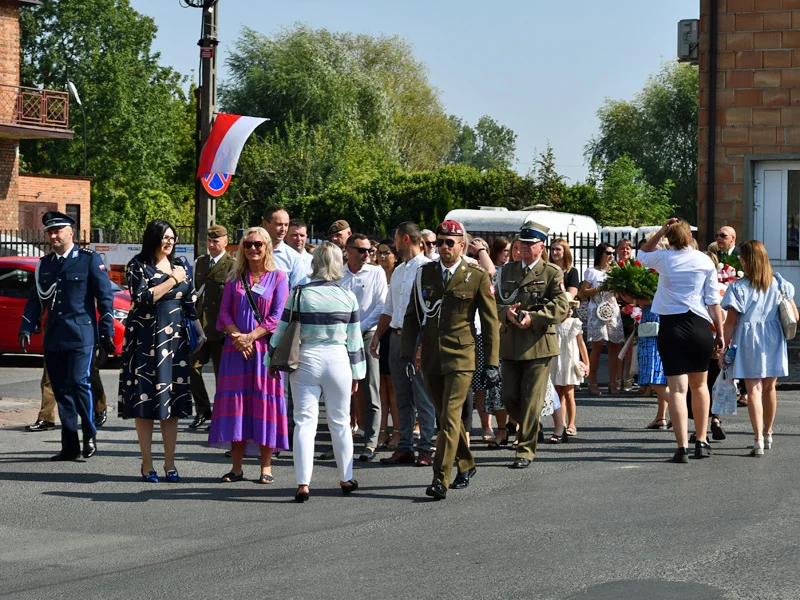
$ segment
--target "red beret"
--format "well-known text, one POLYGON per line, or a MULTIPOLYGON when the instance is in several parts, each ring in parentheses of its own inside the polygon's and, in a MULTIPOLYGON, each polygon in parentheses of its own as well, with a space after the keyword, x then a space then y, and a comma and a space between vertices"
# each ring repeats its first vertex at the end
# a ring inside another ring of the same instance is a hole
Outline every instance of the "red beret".
POLYGON ((437 234, 457 236, 460 235, 464 235, 464 229, 462 225, 458 222, 454 220, 444 220, 438 227, 436 231, 437 234))

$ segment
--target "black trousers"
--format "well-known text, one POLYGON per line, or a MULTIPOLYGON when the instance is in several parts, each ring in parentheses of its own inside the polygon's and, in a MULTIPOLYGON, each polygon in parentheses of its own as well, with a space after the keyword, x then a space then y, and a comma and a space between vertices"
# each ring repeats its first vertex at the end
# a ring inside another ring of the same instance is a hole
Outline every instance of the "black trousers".
POLYGON ((90 371, 93 354, 93 346, 85 346, 66 351, 44 351, 45 363, 57 403, 61 425, 62 452, 75 453, 81 451, 78 433, 78 418, 80 417, 84 441, 97 435, 93 420, 93 412, 90 378, 90 371))

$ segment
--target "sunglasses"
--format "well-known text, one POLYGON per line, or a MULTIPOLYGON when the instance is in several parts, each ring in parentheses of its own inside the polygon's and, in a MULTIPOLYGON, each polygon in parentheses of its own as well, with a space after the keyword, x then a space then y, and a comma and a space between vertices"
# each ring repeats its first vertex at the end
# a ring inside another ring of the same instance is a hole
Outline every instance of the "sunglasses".
POLYGON ((372 249, 368 248, 349 246, 349 248, 355 250, 360 254, 364 254, 368 253, 372 254, 374 252, 372 249))
POLYGON ((614 256, 615 253, 612 251, 606 251, 604 254, 608 256, 614 256))
POLYGON ((434 247, 437 245, 436 241, 426 241, 424 242, 427 247, 434 247))
POLYGON ((445 245, 449 248, 453 248, 455 246, 456 242, 455 240, 451 239, 445 239, 437 238, 436 243, 437 246, 441 246, 445 245))
POLYGON ((259 241, 244 241, 243 244, 244 248, 247 249, 255 248, 256 249, 261 249, 264 244, 263 242, 259 241))
POLYGON ((719 238, 727 238, 728 236, 728 234, 720 232, 721 233, 717 233, 716 237, 719 238))
POLYGON ((376 254, 380 257, 386 257, 392 254, 392 252, 390 251, 380 251, 376 254))

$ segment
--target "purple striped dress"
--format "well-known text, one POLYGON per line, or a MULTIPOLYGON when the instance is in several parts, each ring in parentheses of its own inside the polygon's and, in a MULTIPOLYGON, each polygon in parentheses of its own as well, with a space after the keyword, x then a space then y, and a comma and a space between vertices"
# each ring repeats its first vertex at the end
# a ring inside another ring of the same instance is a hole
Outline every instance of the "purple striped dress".
MULTIPOLYGON (((246 441, 245 455, 259 455, 261 445, 280 450, 288 449, 288 425, 282 379, 270 379, 264 363, 269 335, 255 341, 256 356, 247 361, 235 347, 230 338, 226 338, 220 365, 209 436, 209 446, 230 449, 232 442, 246 441)), ((272 334, 280 319, 288 294, 288 283, 284 272, 276 270, 264 274, 259 283, 265 289, 261 294, 250 288, 264 321, 257 323, 240 280, 226 282, 216 327, 219 331, 234 323, 243 333, 250 333, 258 324, 272 334)))

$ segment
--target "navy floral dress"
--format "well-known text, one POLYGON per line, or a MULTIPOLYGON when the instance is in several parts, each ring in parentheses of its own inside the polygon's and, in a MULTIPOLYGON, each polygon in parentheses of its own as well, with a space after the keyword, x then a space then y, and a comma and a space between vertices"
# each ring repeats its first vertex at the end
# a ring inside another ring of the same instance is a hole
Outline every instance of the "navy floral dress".
MULTIPOLYGON (((139 418, 158 420, 174 417, 188 417, 192 415, 192 401, 189 384, 190 367, 188 334, 183 324, 184 316, 192 321, 198 318, 195 309, 196 295, 187 269, 187 279, 154 302, 151 289, 167 280, 169 275, 135 257, 126 266, 126 278, 133 303, 127 319, 119 387, 119 416, 124 419, 139 418)), ((184 267, 177 260, 174 267, 184 267)))

